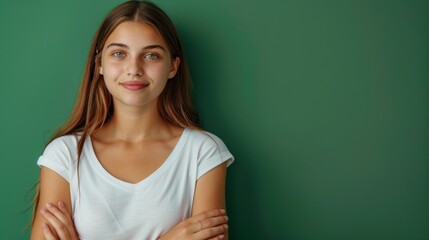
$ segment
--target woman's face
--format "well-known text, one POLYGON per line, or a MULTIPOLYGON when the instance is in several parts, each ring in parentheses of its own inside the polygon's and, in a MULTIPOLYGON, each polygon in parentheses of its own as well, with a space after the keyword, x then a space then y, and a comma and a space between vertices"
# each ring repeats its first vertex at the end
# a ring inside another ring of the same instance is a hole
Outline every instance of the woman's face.
POLYGON ((150 104, 156 104, 158 97, 163 90, 168 80, 175 76, 180 62, 180 58, 172 59, 167 47, 158 31, 149 24, 136 22, 124 22, 119 24, 105 42, 102 52, 100 72, 103 76, 107 89, 112 95, 115 108, 122 106, 137 106, 141 107, 150 104))

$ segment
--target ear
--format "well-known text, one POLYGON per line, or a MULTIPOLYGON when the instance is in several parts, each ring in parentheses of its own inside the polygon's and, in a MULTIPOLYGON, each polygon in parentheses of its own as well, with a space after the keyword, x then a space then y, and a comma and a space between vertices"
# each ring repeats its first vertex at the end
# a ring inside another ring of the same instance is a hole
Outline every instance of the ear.
POLYGON ((176 74, 178 70, 180 63, 180 59, 181 58, 177 57, 172 62, 172 66, 169 73, 168 78, 169 79, 173 78, 176 74))
POLYGON ((103 75, 103 69, 101 65, 99 68, 99 74, 102 75, 103 75))

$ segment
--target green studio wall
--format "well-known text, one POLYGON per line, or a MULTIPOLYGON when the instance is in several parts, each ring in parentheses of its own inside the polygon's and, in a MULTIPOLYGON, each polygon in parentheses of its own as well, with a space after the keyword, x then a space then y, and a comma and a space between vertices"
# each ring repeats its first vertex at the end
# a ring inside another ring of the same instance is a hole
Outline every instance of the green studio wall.
MULTIPOLYGON (((157 0, 158 4, 170 14, 182 37, 189 60, 194 83, 193 96, 204 127, 220 136, 235 155, 237 161, 228 169, 227 196, 231 239, 375 239, 429 239, 429 1, 371 1, 307 0, 263 1, 189 0, 177 1, 157 0)), ((121 1, 105 0, 41 1, 3 1, 0 5, 0 68, 0 134, 1 159, 0 182, 2 191, 0 233, 0 239, 28 239, 29 233, 21 231, 32 215, 25 211, 32 198, 26 196, 38 178, 37 159, 50 135, 67 117, 72 107, 92 35, 106 13, 121 1)))

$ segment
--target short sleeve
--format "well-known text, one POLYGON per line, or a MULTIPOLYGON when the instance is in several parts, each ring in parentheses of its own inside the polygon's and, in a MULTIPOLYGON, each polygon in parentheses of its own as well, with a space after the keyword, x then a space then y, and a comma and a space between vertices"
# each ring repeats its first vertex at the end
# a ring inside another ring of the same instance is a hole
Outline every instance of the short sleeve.
POLYGON ((39 158, 37 162, 38 166, 40 167, 44 166, 54 171, 60 175, 66 180, 70 183, 72 174, 72 168, 77 161, 77 141, 75 136, 68 135, 56 139, 49 143, 45 149, 43 153, 39 158))
POLYGON ((197 180, 206 173, 221 164, 227 161, 227 168, 234 162, 234 156, 230 153, 228 149, 222 140, 213 134, 206 132, 201 133, 205 135, 201 147, 198 161, 197 180))

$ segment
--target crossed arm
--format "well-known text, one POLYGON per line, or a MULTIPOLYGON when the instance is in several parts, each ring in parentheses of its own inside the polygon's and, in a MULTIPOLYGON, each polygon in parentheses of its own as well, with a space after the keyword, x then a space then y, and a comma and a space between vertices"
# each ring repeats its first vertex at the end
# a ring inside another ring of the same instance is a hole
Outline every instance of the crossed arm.
MULTIPOLYGON (((163 236, 158 240, 181 239, 209 240, 220 239, 228 240, 228 236, 227 232, 228 227, 227 223, 228 219, 225 212, 225 194, 226 162, 210 171, 204 175, 197 181, 191 217, 179 223, 171 229, 163 236)), ((72 221, 70 189, 69 184, 64 178, 48 168, 42 167, 40 174, 40 195, 39 202, 36 208, 35 219, 32 229, 31 240, 47 239, 76 240, 80 238, 79 237, 72 221)))

